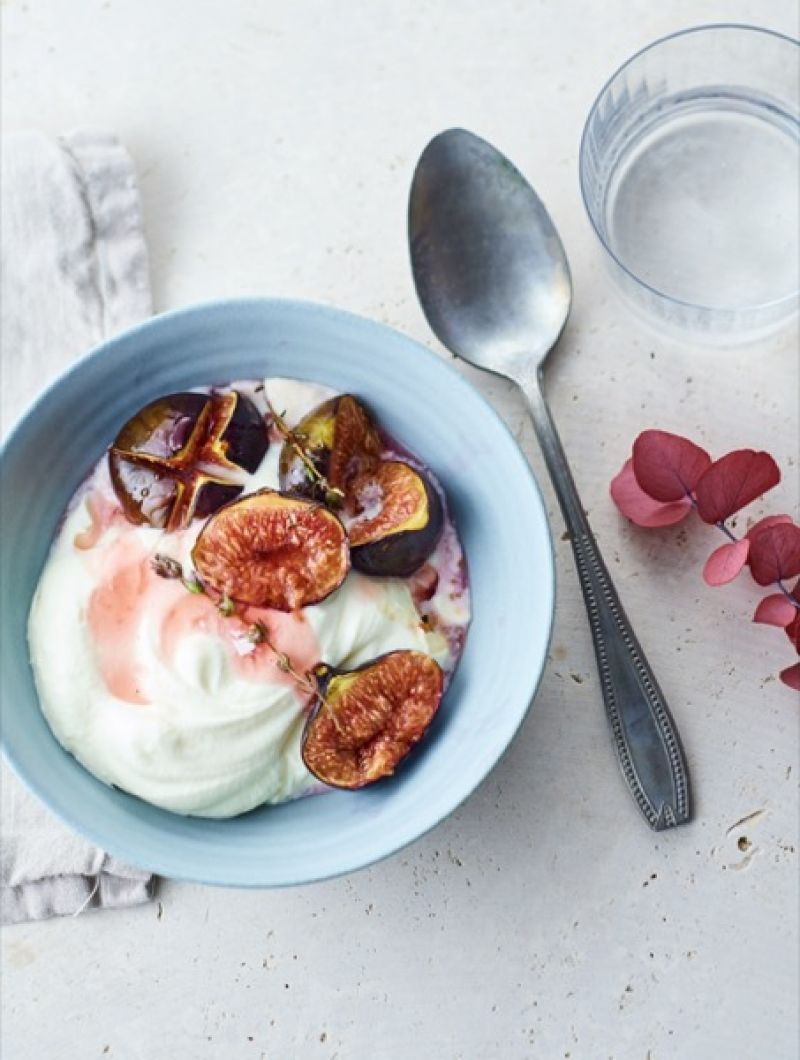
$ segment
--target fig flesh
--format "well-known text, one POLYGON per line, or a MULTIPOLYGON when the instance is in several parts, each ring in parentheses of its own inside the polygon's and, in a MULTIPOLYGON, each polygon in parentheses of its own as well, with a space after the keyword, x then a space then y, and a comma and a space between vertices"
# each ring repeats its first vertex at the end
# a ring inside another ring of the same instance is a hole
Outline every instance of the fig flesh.
POLYGON ((388 653, 352 671, 336 670, 321 664, 314 672, 317 679, 318 701, 306 723, 302 744, 303 759, 309 771, 326 784, 337 788, 358 789, 390 775, 425 733, 439 706, 444 688, 443 671, 432 657, 417 651, 400 650, 388 653))
POLYGON ((349 548, 344 528, 335 514, 318 503, 270 490, 261 490, 226 505, 213 514, 199 534, 192 553, 193 563, 203 583, 222 596, 240 603, 286 611, 290 611, 319 602, 341 585, 349 569, 349 548))
MULTIPOLYGON (((291 433, 320 476, 324 478, 330 487, 345 492, 349 480, 377 464, 383 446, 379 434, 369 414, 361 403, 352 395, 343 394, 326 401, 304 417, 291 433)), ((308 470, 291 439, 284 443, 279 462, 280 485, 282 489, 325 501, 325 486, 308 470)))
POLYGON ((183 528, 195 517, 204 517, 242 493, 242 471, 253 473, 257 469, 268 448, 269 440, 263 419, 253 402, 233 390, 209 395, 188 392, 167 395, 145 406, 122 427, 108 452, 112 485, 129 521, 139 524, 144 523, 171 531, 183 528))
POLYGON ((438 493, 423 473, 400 461, 384 461, 354 480, 348 488, 345 519, 351 546, 353 567, 363 573, 378 576, 408 577, 418 570, 433 551, 442 533, 444 522, 443 506, 438 493))

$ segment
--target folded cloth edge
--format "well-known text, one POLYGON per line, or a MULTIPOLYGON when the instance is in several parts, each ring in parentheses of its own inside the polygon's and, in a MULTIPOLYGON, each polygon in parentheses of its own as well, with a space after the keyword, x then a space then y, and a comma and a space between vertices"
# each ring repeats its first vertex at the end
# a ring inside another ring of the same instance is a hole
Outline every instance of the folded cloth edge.
MULTIPOLYGON (((70 305, 73 318, 72 342, 63 348, 63 364, 48 367, 62 367, 100 340, 149 316, 152 310, 140 199, 132 160, 116 137, 106 134, 78 131, 53 141, 39 133, 16 134, 6 140, 7 147, 16 143, 25 164, 35 171, 38 159, 46 159, 47 177, 29 189, 20 189, 20 197, 28 208, 37 205, 34 197, 55 180, 60 192, 78 197, 83 205, 68 216, 73 219, 83 213, 81 232, 69 232, 81 255, 80 284, 76 283, 78 315, 70 305)), ((43 807, 3 762, 3 857, 0 914, 3 924, 80 913, 86 909, 128 906, 147 901, 154 894, 155 880, 150 873, 118 861, 80 837, 75 836, 43 807)), ((35 247, 22 247, 3 247, 4 273, 17 252, 23 253, 35 273, 35 247)), ((44 203, 45 225, 64 218, 63 203, 44 203)), ((3 322, 5 333, 9 308, 6 301, 3 322)), ((70 273, 59 260, 58 267, 61 273, 70 273)), ((3 205, 14 199, 14 188, 3 205)), ((24 329, 24 318, 16 323, 24 329)))
POLYGON ((102 871, 95 876, 76 874, 68 874, 31 880, 19 885, 0 887, 0 910, 3 924, 11 924, 60 916, 77 916, 91 908, 120 908, 144 903, 152 899, 155 889, 155 877, 144 873, 141 878, 102 871))

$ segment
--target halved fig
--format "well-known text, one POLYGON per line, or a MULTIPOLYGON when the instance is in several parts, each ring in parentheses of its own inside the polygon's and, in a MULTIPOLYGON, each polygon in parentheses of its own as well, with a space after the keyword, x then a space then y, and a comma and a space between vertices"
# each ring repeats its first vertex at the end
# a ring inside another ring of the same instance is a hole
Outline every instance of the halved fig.
POLYGON ((349 548, 344 528, 335 514, 318 503, 270 490, 261 490, 224 506, 210 518, 199 534, 192 553, 193 563, 204 584, 222 596, 241 603, 289 611, 319 602, 341 585, 349 569, 349 548))
MULTIPOLYGON (((352 395, 344 394, 328 400, 309 413, 292 431, 293 436, 313 465, 331 487, 345 491, 348 481, 372 467, 377 462, 383 447, 379 434, 369 414, 361 403, 352 395)), ((291 439, 284 443, 279 464, 280 485, 282 489, 325 501, 325 488, 311 476, 291 439)))
POLYGON ((400 461, 384 461, 354 480, 348 488, 344 518, 351 546, 353 567, 367 575, 409 577, 421 566, 433 551, 441 535, 444 522, 443 507, 438 493, 423 473, 400 461))
POLYGON ((361 788, 391 774, 424 734, 438 709, 444 686, 443 671, 432 657, 418 651, 401 650, 388 653, 352 671, 343 671, 321 665, 313 672, 317 679, 318 701, 306 723, 302 743, 302 756, 307 767, 318 779, 331 786, 350 789, 361 788))
POLYGON ((205 517, 240 494, 242 471, 255 472, 269 447, 268 435, 262 416, 252 402, 234 390, 207 395, 188 392, 167 395, 145 406, 122 427, 108 453, 112 485, 129 521, 174 530, 186 527, 194 516, 205 517))

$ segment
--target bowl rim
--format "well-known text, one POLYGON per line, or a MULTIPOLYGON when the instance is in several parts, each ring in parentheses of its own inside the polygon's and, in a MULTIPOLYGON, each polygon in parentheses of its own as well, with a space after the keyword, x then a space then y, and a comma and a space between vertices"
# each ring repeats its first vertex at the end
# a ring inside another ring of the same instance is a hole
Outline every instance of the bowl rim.
MULTIPOLYGON (((37 415, 42 405, 67 379, 82 372, 86 365, 104 356, 117 342, 126 342, 176 319, 209 312, 223 312, 243 308, 273 309, 351 321, 354 326, 373 331, 377 339, 389 332, 415 348, 417 356, 450 374, 452 387, 464 390, 483 407, 488 418, 510 442, 518 458, 518 469, 532 488, 532 496, 541 512, 546 541, 540 574, 546 626, 540 665, 517 677, 521 707, 496 755, 479 778, 472 780, 420 827, 379 852, 345 861, 337 868, 279 880, 229 879, 224 872, 205 867, 203 876, 172 863, 168 854, 140 867, 166 878, 207 885, 248 889, 272 889, 309 884, 343 876, 382 862, 425 836, 458 809, 489 777, 509 749, 530 712, 545 670, 554 631, 556 592, 555 545, 545 502, 537 477, 509 427, 478 388, 422 342, 389 325, 326 303, 278 297, 249 296, 205 301, 162 312, 117 333, 86 351, 48 383, 18 416, 0 444, 0 468, 2 472, 5 454, 29 419, 37 415)), ((122 862, 138 861, 137 856, 91 822, 87 824, 65 804, 55 804, 18 762, 0 726, 0 750, 15 774, 45 807, 72 830, 122 862)), ((34 685, 34 697, 40 712, 41 705, 34 685)), ((71 755, 76 768, 86 768, 71 755)))
POLYGON ((710 306, 700 302, 689 301, 666 293, 646 281, 624 263, 612 248, 600 229, 593 210, 590 206, 584 171, 584 160, 588 152, 588 139, 589 129, 599 108, 601 101, 612 84, 625 70, 644 55, 662 45, 676 39, 709 31, 732 30, 759 34, 781 40, 800 48, 800 40, 782 32, 765 27, 747 23, 717 22, 688 27, 666 34, 641 47, 620 64, 607 78, 598 92, 585 119, 579 143, 578 158, 578 173, 582 202, 590 224, 602 247, 617 267, 637 285, 664 302, 709 315, 750 313, 791 307, 792 303, 797 301, 800 288, 778 298, 767 301, 738 306, 710 306))

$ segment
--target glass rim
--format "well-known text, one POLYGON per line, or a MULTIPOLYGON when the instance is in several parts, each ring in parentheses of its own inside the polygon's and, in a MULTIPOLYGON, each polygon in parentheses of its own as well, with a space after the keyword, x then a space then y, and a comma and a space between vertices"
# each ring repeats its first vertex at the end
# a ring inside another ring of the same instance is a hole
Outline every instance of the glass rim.
POLYGON ((648 52, 665 43, 683 37, 708 31, 733 30, 756 33, 781 40, 800 48, 800 40, 779 31, 746 23, 721 22, 701 24, 669 33, 643 46, 621 63, 606 80, 595 97, 584 123, 579 146, 578 163, 580 191, 585 211, 593 230, 605 252, 626 276, 660 300, 708 314, 736 314, 775 309, 797 300, 800 293, 800 286, 787 294, 769 301, 736 306, 711 306, 670 295, 652 285, 627 266, 614 251, 601 231, 589 202, 584 174, 584 159, 587 152, 587 138, 589 128, 607 90, 623 71, 648 52))

